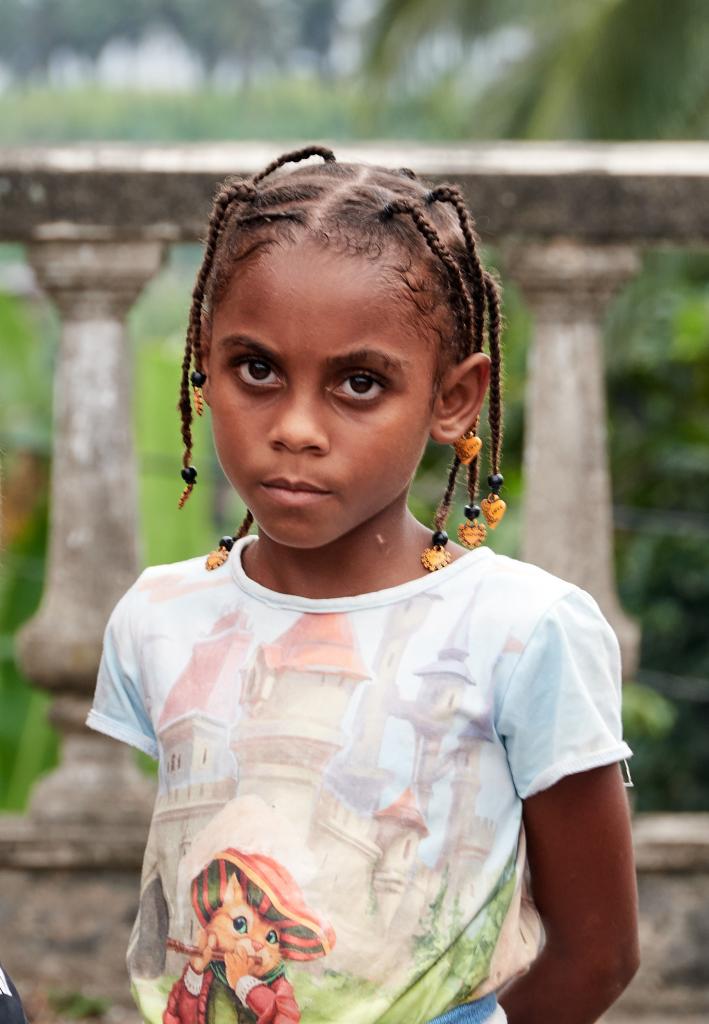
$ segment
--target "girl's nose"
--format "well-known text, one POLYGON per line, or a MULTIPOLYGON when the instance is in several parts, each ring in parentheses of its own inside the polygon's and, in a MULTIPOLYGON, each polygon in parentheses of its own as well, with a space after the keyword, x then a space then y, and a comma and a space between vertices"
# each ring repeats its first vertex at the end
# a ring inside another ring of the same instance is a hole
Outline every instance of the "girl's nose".
POLYGON ((322 411, 318 410, 316 403, 307 400, 291 401, 280 408, 269 431, 270 442, 275 447, 283 447, 295 452, 307 449, 315 449, 322 452, 328 451, 329 443, 322 419, 322 411))

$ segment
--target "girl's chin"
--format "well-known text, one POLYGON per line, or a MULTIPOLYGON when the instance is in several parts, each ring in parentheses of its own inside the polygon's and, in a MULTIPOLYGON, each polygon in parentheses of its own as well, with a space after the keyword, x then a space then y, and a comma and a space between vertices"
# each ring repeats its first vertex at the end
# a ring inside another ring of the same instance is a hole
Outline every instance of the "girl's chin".
POLYGON ((261 517, 252 509, 259 533, 275 544, 288 548, 303 550, 314 550, 335 542, 342 536, 342 530, 338 530, 336 517, 328 516, 326 520, 316 523, 312 516, 309 522, 307 516, 301 517, 292 511, 285 511, 279 515, 274 515, 272 510, 268 511, 261 517))

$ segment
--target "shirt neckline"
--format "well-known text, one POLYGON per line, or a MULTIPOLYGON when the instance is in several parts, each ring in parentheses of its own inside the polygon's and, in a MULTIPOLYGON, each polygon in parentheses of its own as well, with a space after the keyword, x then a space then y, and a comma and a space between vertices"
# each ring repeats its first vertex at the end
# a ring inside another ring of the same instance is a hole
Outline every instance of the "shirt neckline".
POLYGON ((246 574, 241 559, 242 552, 247 545, 258 540, 257 534, 248 534, 235 542, 230 552, 229 561, 232 576, 238 587, 245 593, 254 598, 270 605, 302 611, 317 612, 347 611, 374 607, 394 603, 439 586, 473 565, 485 561, 495 553, 489 547, 481 546, 470 550, 447 566, 401 584, 375 591, 332 598, 312 598, 275 591, 255 581, 246 574))

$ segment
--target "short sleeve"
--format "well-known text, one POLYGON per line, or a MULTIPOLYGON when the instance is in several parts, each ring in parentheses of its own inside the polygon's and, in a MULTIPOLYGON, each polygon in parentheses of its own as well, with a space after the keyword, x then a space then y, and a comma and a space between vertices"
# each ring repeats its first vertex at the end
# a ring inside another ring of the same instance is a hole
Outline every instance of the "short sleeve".
POLYGON ((498 705, 496 728, 505 746, 510 769, 518 795, 523 799, 551 786, 564 776, 619 761, 633 755, 622 736, 621 697, 621 655, 617 636, 593 597, 586 590, 576 587, 554 601, 536 624, 514 667, 498 705))
POLYGON ((103 646, 92 707, 85 722, 89 727, 133 746, 154 758, 158 759, 158 746, 151 720, 145 706, 131 612, 136 590, 130 588, 113 609, 104 633, 103 646))

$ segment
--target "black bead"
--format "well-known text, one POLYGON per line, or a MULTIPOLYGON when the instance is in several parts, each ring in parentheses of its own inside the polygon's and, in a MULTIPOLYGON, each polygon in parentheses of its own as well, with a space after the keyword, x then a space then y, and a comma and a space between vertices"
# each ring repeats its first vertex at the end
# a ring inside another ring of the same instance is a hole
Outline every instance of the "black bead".
POLYGON ((473 505, 467 504, 464 508, 464 514, 467 519, 473 521, 481 514, 481 509, 479 505, 473 505))
POLYGON ((448 534, 444 531, 437 531, 433 533, 432 542, 433 546, 438 546, 436 545, 445 546, 448 542, 448 534))
POLYGON ((197 477, 197 472, 196 468, 190 466, 182 469, 181 474, 183 480, 188 484, 195 484, 197 477))
POLYGON ((206 381, 207 378, 205 373, 196 370, 191 373, 191 382, 194 387, 202 387, 206 381))
POLYGON ((490 487, 493 492, 498 492, 501 488, 504 482, 504 477, 500 473, 496 474, 492 474, 488 476, 488 483, 490 487))
POLYGON ((225 536, 220 539, 219 543, 219 547, 226 549, 228 552, 232 549, 234 541, 232 536, 225 536))

